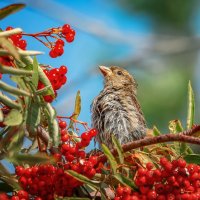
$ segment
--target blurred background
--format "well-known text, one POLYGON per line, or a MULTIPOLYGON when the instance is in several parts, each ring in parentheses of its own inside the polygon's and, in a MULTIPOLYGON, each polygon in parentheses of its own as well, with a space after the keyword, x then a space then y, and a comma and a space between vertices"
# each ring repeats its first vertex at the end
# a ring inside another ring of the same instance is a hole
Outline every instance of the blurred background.
POLYGON ((164 0, 100 0, 86 1, 78 0, 74 1, 66 0, 1 0, 0 7, 4 7, 12 3, 24 3, 27 5, 25 9, 8 17, 1 21, 1 28, 4 29, 8 26, 20 27, 27 33, 33 33, 42 31, 49 28, 61 26, 66 23, 70 24, 76 31, 76 37, 73 43, 65 45, 65 52, 63 56, 53 59, 48 56, 49 50, 36 40, 27 37, 28 45, 28 50, 40 50, 46 53, 38 57, 40 63, 48 64, 54 67, 60 67, 62 64, 68 66, 68 82, 62 89, 58 91, 58 97, 54 104, 59 115, 68 116, 72 115, 76 93, 80 89, 82 100, 82 110, 79 120, 90 123, 90 105, 93 99, 103 89, 103 78, 98 70, 98 65, 117 65, 125 68, 134 75, 139 85, 138 92, 138 98, 140 102, 149 127, 150 129, 154 124, 163 132, 168 132, 168 122, 173 119, 180 119, 185 127, 187 114, 187 84, 190 79, 195 93, 196 107, 196 123, 200 123, 200 10, 199 1, 195 0, 176 0, 172 1, 164 0))

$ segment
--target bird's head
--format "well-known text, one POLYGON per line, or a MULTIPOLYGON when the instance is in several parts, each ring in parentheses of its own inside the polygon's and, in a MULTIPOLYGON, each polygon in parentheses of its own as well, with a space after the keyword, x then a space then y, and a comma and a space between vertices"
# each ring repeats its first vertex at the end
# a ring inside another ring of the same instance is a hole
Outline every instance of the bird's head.
POLYGON ((99 68, 104 77, 105 81, 105 86, 110 86, 114 88, 119 89, 127 87, 133 87, 133 89, 135 92, 137 88, 137 84, 135 80, 132 75, 130 75, 128 71, 122 68, 115 66, 110 67, 110 68, 103 66, 99 66, 99 68))

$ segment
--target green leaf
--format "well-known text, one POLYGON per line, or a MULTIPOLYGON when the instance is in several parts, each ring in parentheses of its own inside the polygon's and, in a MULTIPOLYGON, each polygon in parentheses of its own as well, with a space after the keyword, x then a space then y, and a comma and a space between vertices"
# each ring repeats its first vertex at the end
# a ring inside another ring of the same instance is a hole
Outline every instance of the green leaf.
POLYGON ((40 121, 41 113, 40 106, 36 101, 32 100, 28 108, 27 118, 26 125, 27 123, 27 128, 31 133, 35 131, 35 128, 39 125, 40 121))
POLYGON ((19 110, 13 109, 5 116, 4 120, 4 124, 8 126, 15 126, 21 124, 23 120, 22 114, 19 110))
POLYGON ((191 83, 189 80, 188 87, 188 107, 187 122, 187 129, 190 129, 194 123, 195 106, 194 97, 193 89, 192 88, 191 83))
POLYGON ((8 16, 9 15, 14 13, 20 10, 25 7, 25 4, 12 4, 8 6, 1 9, 0 10, 0 20, 8 16))
POLYGON ((46 75, 43 71, 41 67, 39 65, 38 67, 38 71, 39 79, 45 86, 49 86, 50 87, 49 92, 50 95, 55 96, 55 94, 52 86, 50 81, 46 75))
POLYGON ((34 57, 33 62, 33 69, 32 82, 37 89, 39 79, 38 68, 39 65, 38 64, 36 57, 34 57))
POLYGON ((14 68, 13 67, 9 67, 1 66, 0 64, 0 72, 4 74, 9 74, 16 75, 25 76, 32 75, 33 73, 33 71, 26 70, 14 68))
POLYGON ((18 95, 25 96, 29 96, 32 95, 28 92, 24 90, 14 87, 11 86, 0 80, 0 88, 5 91, 11 94, 12 95, 18 95))
MULTIPOLYGON (((81 111, 81 100, 80 91, 78 91, 76 95, 75 105, 72 119, 76 120, 78 117, 81 111)), ((69 125, 70 126, 68 127, 73 129, 73 120, 71 120, 69 125)))
POLYGON ((184 155, 184 159, 185 159, 187 163, 191 163, 200 164, 200 155, 198 154, 190 154, 185 156, 184 155))
POLYGON ((20 127, 16 126, 18 127, 13 126, 8 128, 7 128, 5 136, 1 139, 0 140, 0 149, 6 148, 7 144, 8 145, 12 138, 15 134, 15 132, 17 132, 20 127))
POLYGON ((15 59, 19 60, 20 56, 19 58, 19 54, 16 47, 14 46, 13 45, 7 38, 1 37, 0 38, 0 45, 2 48, 7 50, 15 59))
POLYGON ((6 192, 6 193, 14 191, 13 190, 13 188, 11 186, 4 182, 0 182, 0 192, 6 192))
POLYGON ((52 93, 49 91, 50 87, 51 86, 47 86, 41 89, 36 91, 35 94, 38 95, 49 95, 52 93))
POLYGON ((112 141, 114 145, 114 146, 116 149, 118 153, 119 157, 120 164, 123 164, 124 162, 123 150, 120 144, 117 139, 116 139, 114 135, 112 135, 112 141))
POLYGON ((34 167, 35 163, 40 164, 47 164, 51 163, 51 164, 55 163, 55 159, 52 157, 47 156, 46 154, 38 153, 33 155, 31 154, 15 154, 10 157, 8 155, 7 160, 17 165, 22 165, 27 164, 34 167))
POLYGON ((46 106, 47 111, 46 116, 48 120, 48 128, 51 139, 52 137, 53 142, 53 146, 57 147, 58 146, 60 142, 60 138, 59 129, 58 123, 56 119, 56 113, 55 109, 50 105, 52 104, 47 103, 46 106))
MULTIPOLYGON (((5 182, 13 188, 19 190, 21 189, 20 185, 18 183, 17 179, 11 175, 7 169, 0 163, 0 179, 5 182)), ((0 188, 2 189, 1 186, 0 188)))
POLYGON ((117 163, 114 157, 108 147, 104 144, 101 145, 103 151, 105 155, 108 159, 112 170, 113 174, 115 174, 117 169, 117 163))
POLYGON ((96 181, 92 180, 91 180, 85 176, 76 172, 72 170, 67 170, 66 173, 72 176, 76 179, 95 188, 95 189, 99 189, 99 185, 100 183, 96 181))
POLYGON ((138 189, 136 185, 135 186, 134 181, 128 178, 121 174, 116 174, 112 176, 119 181, 119 182, 125 186, 127 186, 133 189, 133 190, 137 190, 138 189))
MULTIPOLYGON (((186 154, 190 151, 192 151, 189 146, 190 145, 185 144, 187 143, 181 142, 174 142, 174 148, 179 155, 182 155, 186 154)), ((173 120, 169 122, 169 128, 170 132, 175 134, 178 133, 182 132, 184 130, 180 121, 178 120, 173 120)))
POLYGON ((154 136, 158 136, 162 134, 161 133, 156 126, 153 126, 153 134, 154 136))
POLYGON ((3 113, 1 109, 0 110, 0 122, 2 122, 4 117, 3 118, 3 113))
POLYGON ((7 149, 10 155, 12 155, 20 151, 21 148, 23 144, 25 132, 24 131, 24 126, 21 126, 15 133, 10 142, 7 149))
POLYGON ((183 130, 183 128, 180 121, 178 120, 171 120, 169 123, 169 128, 170 132, 175 134, 176 133, 182 132, 183 130))
POLYGON ((20 109, 21 109, 21 105, 18 103, 17 103, 5 95, 0 91, 0 102, 7 106, 11 108, 20 109))

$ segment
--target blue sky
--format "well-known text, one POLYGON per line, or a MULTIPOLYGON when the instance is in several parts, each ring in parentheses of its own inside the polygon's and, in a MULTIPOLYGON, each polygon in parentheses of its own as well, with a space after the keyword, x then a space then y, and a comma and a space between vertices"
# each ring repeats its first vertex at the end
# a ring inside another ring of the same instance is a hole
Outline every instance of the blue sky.
MULTIPOLYGON (((80 30, 77 26, 79 19, 82 24, 82 18, 77 19, 75 26, 72 19, 67 17, 67 13, 61 13, 59 17, 65 16, 64 21, 54 18, 54 14, 34 8, 31 1, 24 1, 29 5, 23 10, 8 17, 1 22, 1 27, 5 28, 9 25, 15 27, 21 27, 25 32, 30 33, 38 32, 48 28, 61 26, 65 23, 69 23, 76 31, 76 38, 73 43, 65 45, 65 52, 63 56, 56 59, 51 59, 48 55, 48 49, 38 42, 31 38, 26 38, 28 42, 28 49, 44 51, 46 54, 38 57, 39 62, 52 65, 54 67, 58 67, 63 64, 68 66, 69 71, 67 76, 68 78, 68 84, 58 92, 58 99, 54 104, 60 114, 66 115, 70 115, 72 109, 76 91, 80 89, 82 98, 82 112, 80 118, 85 121, 90 122, 90 114, 89 110, 90 104, 95 95, 97 95, 102 88, 102 78, 100 73, 96 73, 98 66, 103 64, 105 58, 111 58, 116 59, 129 54, 129 46, 121 43, 121 41, 115 42, 105 40, 87 32, 87 27, 85 27, 85 31, 80 30)), ((86 4, 85 1, 67 1, 61 0, 59 1, 44 1, 58 4, 65 8, 70 9, 92 19, 100 21, 108 27, 125 32, 124 37, 126 37, 126 31, 130 32, 132 31, 138 34, 148 32, 150 29, 150 24, 148 19, 143 16, 131 16, 127 14, 118 6, 112 1, 104 1, 96 0, 86 4)), ((17 1, 1 1, 0 6, 3 7, 7 5, 11 2, 19 2, 17 1)), ((60 12, 55 9, 55 13, 58 12, 56 15, 60 12)), ((46 4, 47 8, 50 5, 46 4)))

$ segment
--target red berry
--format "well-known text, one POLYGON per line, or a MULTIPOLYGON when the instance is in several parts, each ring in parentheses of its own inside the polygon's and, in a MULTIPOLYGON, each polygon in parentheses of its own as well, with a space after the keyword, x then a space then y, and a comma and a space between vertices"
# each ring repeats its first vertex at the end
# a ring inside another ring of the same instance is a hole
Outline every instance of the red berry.
POLYGON ((62 142, 65 142, 69 140, 69 135, 67 134, 63 135, 61 137, 62 142))
POLYGON ((178 167, 183 168, 187 167, 186 166, 186 161, 182 159, 178 159, 177 162, 178 167))
POLYGON ((124 192, 124 188, 120 186, 118 186, 116 190, 117 196, 122 196, 124 192))
POLYGON ((149 187, 145 186, 140 186, 139 189, 142 194, 144 194, 148 193, 149 189, 150 191, 149 187))
POLYGON ((24 40, 19 40, 18 45, 17 46, 22 49, 25 50, 27 45, 26 41, 24 40))
POLYGON ((64 46, 64 41, 62 39, 58 39, 56 42, 56 45, 60 45, 64 46))
POLYGON ((165 166, 168 161, 165 157, 161 157, 163 158, 160 158, 160 164, 163 166, 165 166))
POLYGON ((52 58, 56 58, 58 56, 54 50, 55 49, 51 49, 50 53, 49 51, 49 56, 52 58))
POLYGON ((21 186, 26 186, 27 180, 24 176, 21 176, 19 180, 19 182, 23 185, 21 186))
POLYGON ((65 84, 67 80, 66 76, 63 76, 61 80, 61 84, 64 85, 65 84))
POLYGON ((44 69, 43 72, 48 76, 49 75, 49 71, 46 69, 44 69))
POLYGON ((64 74, 63 75, 67 73, 67 67, 63 65, 61 67, 60 65, 59 71, 60 69, 60 74, 64 74))
POLYGON ((95 129, 91 129, 89 132, 89 134, 93 137, 95 137, 97 135, 98 131, 95 129))
POLYGON ((131 193, 131 188, 129 187, 124 187, 124 192, 126 195, 130 195, 131 193))
POLYGON ((13 196, 12 195, 11 200, 19 200, 21 199, 17 196, 13 196))
POLYGON ((149 170, 150 170, 154 167, 153 163, 149 162, 146 164, 146 168, 149 170))
POLYGON ((56 45, 54 48, 55 53, 57 56, 61 56, 64 52, 63 46, 61 45, 56 45))
POLYGON ((9 198, 7 194, 5 193, 0 193, 0 199, 3 200, 9 200, 9 198))
POLYGON ((17 194, 20 199, 25 198, 26 200, 29 196, 27 192, 23 190, 20 190, 20 192, 19 190, 17 194))
POLYGON ((84 140, 88 141, 92 138, 91 137, 88 133, 89 132, 84 132, 84 134, 83 132, 81 136, 82 140, 84 140))
POLYGON ((18 176, 22 176, 23 175, 25 170, 24 169, 22 166, 16 166, 15 171, 18 176))
POLYGON ((65 157, 67 161, 72 162, 75 158, 72 154, 66 153, 65 157))
POLYGON ((142 176, 146 175, 147 171, 147 170, 143 168, 139 168, 137 172, 138 176, 142 176))
POLYGON ((55 99, 50 95, 45 95, 47 96, 43 96, 43 97, 46 102, 50 103, 55 99))
POLYGON ((152 200, 156 199, 157 195, 155 191, 154 190, 150 190, 147 194, 147 198, 148 200, 152 200))
POLYGON ((93 167, 92 169, 88 171, 87 175, 90 179, 91 178, 96 174, 96 171, 93 167))
POLYGON ((10 26, 9 25, 6 29, 6 31, 11 30, 14 28, 10 26))
POLYGON ((59 121, 59 126, 61 129, 65 129, 67 127, 67 123, 64 121, 59 121))
MULTIPOLYGON (((86 155, 85 151, 78 151, 77 154, 77 156, 83 159, 87 156, 86 155)), ((92 162, 91 159, 90 161, 92 162)))
POLYGON ((62 34, 66 35, 66 34, 70 32, 71 28, 69 24, 64 24, 62 27, 62 34))
POLYGON ((70 43, 74 41, 74 35, 70 33, 71 34, 67 34, 65 38, 66 40, 66 41, 70 43))
POLYGON ((89 159, 90 163, 91 161, 93 165, 96 165, 98 160, 98 157, 96 156, 90 156, 89 159))
POLYGON ((76 33, 75 30, 71 29, 70 29, 70 35, 71 33, 74 37, 76 33))

